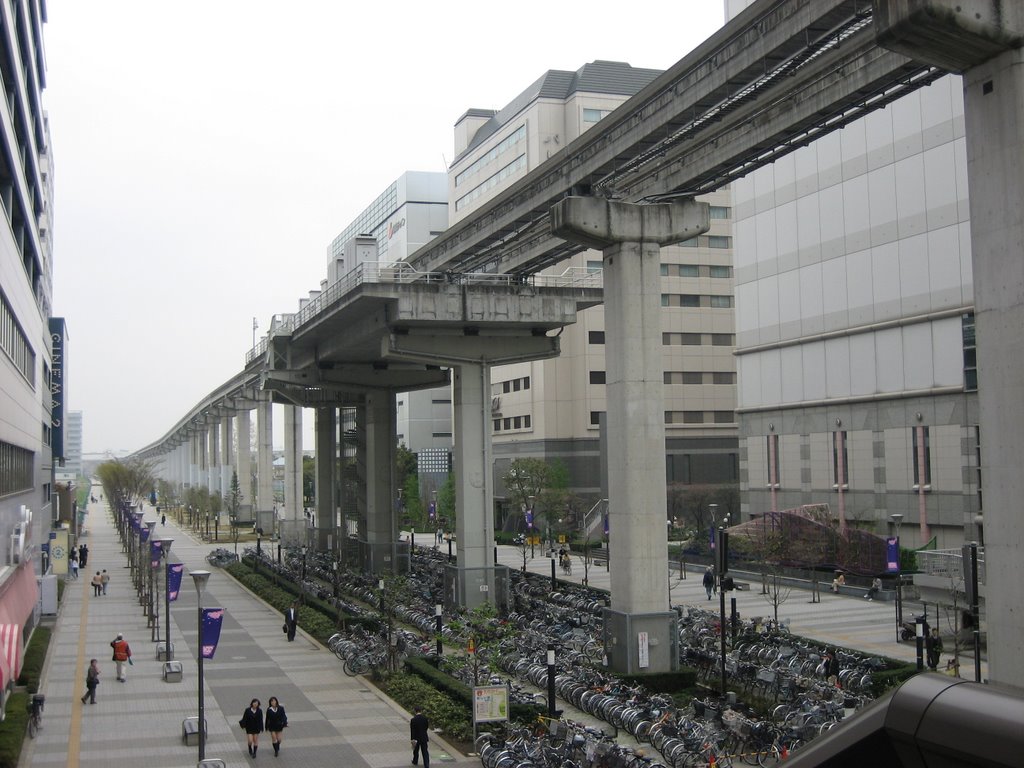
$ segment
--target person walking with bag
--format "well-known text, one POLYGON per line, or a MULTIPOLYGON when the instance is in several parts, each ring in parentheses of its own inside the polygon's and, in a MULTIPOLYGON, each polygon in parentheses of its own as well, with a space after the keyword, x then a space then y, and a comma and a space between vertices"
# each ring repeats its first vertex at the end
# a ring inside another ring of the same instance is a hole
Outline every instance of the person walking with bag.
POLYGON ((707 599, 711 600, 715 587, 715 578, 713 570, 709 565, 705 571, 703 577, 702 582, 707 594, 707 599))
POLYGON ((101 575, 98 570, 90 582, 93 589, 93 596, 100 596, 102 587, 102 580, 101 575))
POLYGON ((296 601, 285 611, 284 618, 284 629, 289 642, 294 641, 297 629, 298 613, 298 601, 296 601))
POLYGON ((422 753, 424 768, 429 768, 429 753, 428 748, 429 722, 426 716, 422 712, 422 708, 418 706, 414 708, 414 715, 410 721, 410 736, 413 748, 412 764, 416 765, 420 753, 422 753))
POLYGON ((288 725, 287 716, 284 707, 280 705, 279 700, 274 695, 268 699, 268 708, 265 714, 265 730, 270 734, 275 757, 279 755, 282 737, 282 731, 288 725))
POLYGON ((86 693, 80 698, 84 705, 89 698, 91 704, 96 704, 96 688, 99 683, 99 671, 97 659, 93 658, 90 662, 86 677, 86 693))
POLYGON ((117 637, 110 644, 113 650, 112 659, 116 665, 116 673, 117 679, 121 682, 126 682, 126 671, 125 664, 132 664, 131 659, 132 653, 129 644, 123 638, 122 634, 118 633, 117 637))
POLYGON ((258 699, 252 699, 248 708, 244 711, 240 720, 239 724, 246 733, 247 737, 248 750, 250 757, 255 758, 258 747, 259 734, 264 730, 264 716, 258 699))

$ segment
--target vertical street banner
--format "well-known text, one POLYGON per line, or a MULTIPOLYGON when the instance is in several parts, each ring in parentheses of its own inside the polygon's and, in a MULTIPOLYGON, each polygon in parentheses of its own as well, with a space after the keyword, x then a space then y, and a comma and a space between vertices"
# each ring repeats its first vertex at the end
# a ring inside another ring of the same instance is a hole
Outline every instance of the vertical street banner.
POLYGON ((897 537, 888 537, 886 540, 886 551, 887 571, 891 573, 896 573, 899 569, 899 541, 897 537))
POLYGON ((203 659, 213 659, 218 642, 223 619, 224 611, 221 607, 215 608, 202 608, 201 638, 201 651, 203 659))
POLYGON ((151 567, 154 568, 158 567, 162 556, 162 540, 155 539, 150 542, 151 562, 151 567))
POLYGON ((181 583, 184 567, 184 563, 168 563, 166 570, 166 582, 168 594, 168 599, 172 602, 176 600, 180 590, 181 583))
POLYGON ((50 563, 53 573, 59 575, 68 573, 68 531, 65 529, 58 529, 50 532, 50 563))
POLYGON ((48 320, 52 353, 50 374, 51 414, 50 437, 51 450, 55 465, 64 466, 65 451, 64 440, 65 395, 64 390, 66 327, 64 318, 52 317, 48 320))

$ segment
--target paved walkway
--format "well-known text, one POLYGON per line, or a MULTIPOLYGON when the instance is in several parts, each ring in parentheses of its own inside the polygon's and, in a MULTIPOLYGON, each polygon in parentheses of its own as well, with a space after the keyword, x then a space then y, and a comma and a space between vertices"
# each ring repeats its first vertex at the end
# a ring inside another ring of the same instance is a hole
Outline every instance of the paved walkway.
MULTIPOLYGON (((113 523, 100 504, 90 505, 87 520, 88 564, 77 582, 67 583, 41 688, 47 697, 42 730, 34 741, 27 741, 20 765, 95 768, 158 768, 196 764, 197 746, 186 747, 180 738, 183 718, 197 715, 195 641, 197 634, 197 602, 188 570, 206 568, 205 557, 212 546, 195 540, 168 520, 166 528, 157 527, 157 534, 174 538, 170 559, 187 564, 180 599, 172 605, 171 635, 176 660, 183 662, 183 682, 169 683, 162 681, 162 665, 135 593, 113 523), (109 644, 120 631, 133 648, 134 660, 125 683, 117 682, 109 644), (98 658, 102 676, 95 705, 80 703, 89 659, 98 658), (104 568, 112 575, 107 596, 94 597, 89 582, 90 575, 104 568)), ((206 716, 209 730, 205 757, 223 759, 230 768, 268 762, 282 766, 374 768, 409 765, 408 714, 359 678, 346 677, 337 658, 302 633, 290 644, 281 632, 282 616, 217 569, 213 570, 203 601, 204 606, 221 606, 227 610, 215 658, 204 662, 206 716), (236 723, 253 696, 265 703, 272 694, 278 697, 290 717, 280 758, 275 760, 268 735, 263 734, 255 762, 247 756, 244 734, 236 723)), ((430 756, 440 764, 443 752, 456 755, 458 762, 478 763, 477 758, 463 758, 435 741, 430 756)), ((146 518, 155 519, 155 510, 147 508, 146 518)))

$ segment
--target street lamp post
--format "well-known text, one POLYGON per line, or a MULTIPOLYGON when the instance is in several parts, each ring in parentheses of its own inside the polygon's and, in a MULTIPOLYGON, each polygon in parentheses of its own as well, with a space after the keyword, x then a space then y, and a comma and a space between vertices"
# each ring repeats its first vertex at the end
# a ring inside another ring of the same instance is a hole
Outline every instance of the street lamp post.
POLYGON ((197 651, 198 686, 198 759, 201 763, 205 758, 205 743, 206 739, 204 689, 203 648, 203 619, 202 596, 210 576, 210 572, 203 570, 189 572, 194 582, 197 594, 197 636, 198 640, 197 651))
POLYGON ((165 606, 164 611, 165 633, 165 661, 173 660, 173 653, 170 638, 170 614, 169 607, 170 599, 168 574, 167 569, 169 565, 169 553, 174 539, 165 537, 162 541, 162 555, 164 563, 164 588, 165 606))
POLYGON ((896 619, 896 641, 900 642, 901 638, 903 609, 902 602, 902 585, 901 562, 900 529, 904 516, 902 513, 894 513, 889 515, 896 529, 896 599, 895 603, 896 619))
POLYGON ((531 551, 531 560, 535 555, 533 530, 534 532, 534 503, 535 497, 531 494, 528 498, 527 521, 527 528, 530 539, 531 551))

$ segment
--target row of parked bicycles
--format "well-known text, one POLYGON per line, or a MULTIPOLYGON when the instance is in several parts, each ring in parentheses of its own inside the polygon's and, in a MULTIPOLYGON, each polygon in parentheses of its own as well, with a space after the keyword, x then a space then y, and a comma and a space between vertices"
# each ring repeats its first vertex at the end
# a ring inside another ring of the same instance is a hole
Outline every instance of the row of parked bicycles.
MULTIPOLYGON (((712 754, 720 766, 732 760, 764 765, 835 724, 868 701, 870 674, 882 661, 854 655, 842 655, 840 674, 831 676, 823 665, 825 648, 795 638, 759 620, 739 621, 726 659, 729 689, 775 703, 771 717, 755 717, 751 712, 697 701, 692 712, 678 710, 670 699, 618 681, 601 668, 604 647, 602 613, 607 601, 598 591, 565 584, 552 593, 549 580, 513 572, 508 613, 499 620, 506 639, 479 649, 471 664, 458 654, 445 657, 446 671, 470 684, 509 682, 514 701, 540 701, 547 682, 546 652, 550 644, 557 649, 556 693, 562 702, 609 724, 612 736, 591 734, 593 745, 579 750, 586 731, 574 726, 556 726, 556 734, 528 735, 545 743, 527 757, 515 750, 527 749, 527 735, 515 731, 504 744, 496 733, 488 736, 486 755, 497 765, 546 765, 553 754, 567 761, 558 765, 705 765, 712 754), (600 747, 621 731, 631 734, 639 746, 634 750, 600 747), (557 728, 573 733, 568 744, 557 728)), ((412 557, 410 578, 388 580, 385 590, 373 576, 334 569, 333 562, 288 554, 280 565, 263 554, 260 565, 303 584, 304 589, 354 615, 375 616, 396 635, 403 626, 408 634, 398 642, 357 629, 331 638, 331 650, 343 661, 347 674, 360 674, 380 668, 397 668, 406 653, 433 653, 434 605, 441 602, 443 556, 430 550, 417 550, 412 557)), ((711 682, 721 671, 719 616, 697 608, 679 608, 679 645, 681 660, 711 682)), ((444 644, 464 646, 470 626, 463 615, 444 614, 444 644)))

